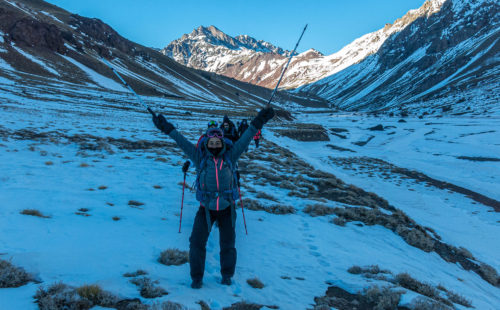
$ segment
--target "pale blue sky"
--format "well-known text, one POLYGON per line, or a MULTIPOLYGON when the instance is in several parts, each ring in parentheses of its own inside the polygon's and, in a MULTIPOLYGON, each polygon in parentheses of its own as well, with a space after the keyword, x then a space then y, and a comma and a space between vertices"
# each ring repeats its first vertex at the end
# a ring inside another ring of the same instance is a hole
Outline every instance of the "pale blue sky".
POLYGON ((379 29, 405 14, 408 10, 420 7, 425 0, 303 0, 299 1, 289 0, 257 0, 253 1, 235 0, 228 1, 216 0, 195 1, 141 0, 48 0, 48 2, 80 15, 99 18, 111 26, 126 38, 146 46, 162 48, 172 41, 200 26, 214 25, 229 35, 247 34, 255 38, 267 41, 288 50, 293 48, 304 25, 308 23, 309 27, 297 51, 302 52, 310 48, 314 48, 325 54, 333 53, 360 36, 379 29))

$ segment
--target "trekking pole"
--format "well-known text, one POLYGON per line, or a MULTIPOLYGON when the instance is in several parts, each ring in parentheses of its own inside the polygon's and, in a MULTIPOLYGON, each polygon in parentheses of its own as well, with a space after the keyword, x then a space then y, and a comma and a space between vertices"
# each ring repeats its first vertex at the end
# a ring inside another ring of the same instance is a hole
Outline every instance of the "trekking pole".
POLYGON ((179 229, 179 233, 181 233, 182 218, 183 210, 183 206, 184 196, 186 181, 186 175, 190 165, 190 161, 189 160, 184 163, 182 170, 184 174, 183 188, 182 193, 181 207, 180 220, 179 229))
POLYGON ((284 74, 287 69, 296 50, 300 42, 302 37, 306 30, 308 25, 306 24, 291 54, 286 65, 283 70, 275 88, 274 89, 270 98, 267 104, 267 107, 269 107, 276 92, 284 75, 284 74))
POLYGON ((156 115, 153 111, 148 105, 144 103, 140 97, 131 87, 118 73, 112 66, 105 58, 102 58, 103 61, 113 72, 122 82, 137 98, 141 105, 143 105, 153 116, 157 116, 156 115))
POLYGON ((240 180, 239 182, 240 176, 239 171, 237 171, 237 184, 239 196, 241 205, 243 218, 244 222, 245 232, 246 230, 246 235, 248 235, 247 227, 246 225, 246 221, 245 217, 243 204, 242 199, 240 188, 240 180))
POLYGON ((243 219, 244 221, 244 225, 246 233, 247 236, 248 234, 246 223, 244 211, 243 205, 242 198, 240 190, 240 188, 238 185, 238 191, 240 199, 241 206, 242 210, 243 219))

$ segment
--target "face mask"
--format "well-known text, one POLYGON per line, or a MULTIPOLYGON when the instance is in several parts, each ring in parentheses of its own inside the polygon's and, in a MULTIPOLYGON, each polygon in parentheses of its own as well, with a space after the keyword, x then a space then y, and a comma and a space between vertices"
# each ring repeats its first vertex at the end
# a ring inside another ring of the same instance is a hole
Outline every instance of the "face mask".
POLYGON ((217 147, 219 148, 208 148, 209 151, 215 156, 216 156, 221 152, 223 148, 221 147, 217 147))

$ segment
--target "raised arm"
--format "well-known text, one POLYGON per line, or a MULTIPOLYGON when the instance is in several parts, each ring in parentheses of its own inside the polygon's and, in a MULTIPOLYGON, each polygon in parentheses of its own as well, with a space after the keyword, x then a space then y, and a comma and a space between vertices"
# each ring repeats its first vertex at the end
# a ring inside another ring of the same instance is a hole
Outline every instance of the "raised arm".
POLYGON ((271 119, 274 117, 275 113, 274 109, 271 107, 267 107, 260 110, 258 114, 252 121, 249 127, 245 131, 238 141, 234 145, 232 150, 232 154, 231 154, 233 162, 236 162, 247 147, 250 143, 253 137, 257 132, 257 131, 262 129, 263 125, 267 123, 271 119))
POLYGON ((195 145, 187 140, 182 134, 177 131, 171 123, 167 121, 163 115, 159 114, 158 116, 154 115, 153 117, 153 121, 156 127, 166 134, 170 136, 190 159, 192 160, 196 166, 198 162, 198 153, 195 145))

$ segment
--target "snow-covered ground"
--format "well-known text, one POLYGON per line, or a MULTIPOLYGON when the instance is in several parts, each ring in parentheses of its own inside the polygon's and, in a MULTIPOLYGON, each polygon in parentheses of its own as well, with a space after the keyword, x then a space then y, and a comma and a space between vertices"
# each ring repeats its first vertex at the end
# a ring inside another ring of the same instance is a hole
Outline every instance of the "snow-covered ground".
MULTIPOLYGON (((315 298, 323 295, 331 284, 354 293, 379 282, 348 273, 347 269, 352 266, 378 265, 395 273, 407 272, 418 280, 441 285, 470 299, 475 309, 496 309, 500 303, 500 290, 485 281, 477 274, 447 262, 434 252, 428 253, 410 245, 392 231, 383 227, 347 223, 345 227, 334 225, 330 222, 333 216, 313 217, 301 211, 312 200, 288 196, 289 190, 260 184, 255 175, 248 175, 247 185, 257 189, 256 193, 243 190, 244 198, 254 198, 263 190, 283 203, 297 208, 296 214, 277 215, 259 211, 245 210, 249 234, 245 235, 240 208, 237 221, 237 240, 238 260, 234 283, 229 287, 220 285, 218 231, 215 225, 208 243, 204 287, 200 290, 190 289, 189 265, 164 266, 156 260, 164 249, 174 248, 188 250, 189 236, 197 206, 194 193, 187 191, 183 214, 182 233, 178 234, 182 175, 181 167, 185 158, 169 139, 154 128, 148 113, 143 111, 129 94, 76 86, 28 88, 22 94, 19 87, 5 79, 0 79, 0 259, 6 259, 34 274, 41 284, 30 283, 19 288, 0 289, 0 309, 37 309, 33 297, 40 285, 45 287, 59 281, 75 286, 94 283, 123 298, 140 298, 146 303, 154 302, 140 297, 138 290, 123 274, 141 269, 168 291, 169 295, 155 299, 176 301, 191 309, 200 309, 196 301, 203 300, 213 309, 221 309, 241 300, 288 309, 311 309, 315 298), (36 209, 51 218, 34 217, 20 214, 23 209, 36 209), (251 288, 245 280, 257 277, 266 285, 263 289, 251 288), (131 199, 145 204, 137 208, 128 205, 131 199)), ((491 208, 460 194, 397 177, 384 178, 374 169, 344 169, 337 159, 345 157, 376 158, 400 167, 419 171, 430 177, 462 187, 500 201, 500 161, 477 162, 456 158, 461 156, 499 158, 500 146, 497 141, 500 119, 490 118, 407 119, 405 124, 391 118, 369 118, 353 115, 331 115, 323 113, 298 115, 299 122, 320 124, 327 128, 344 128, 345 140, 330 133, 331 142, 298 142, 274 133, 284 125, 274 121, 264 132, 263 150, 269 150, 271 141, 288 149, 317 169, 335 174, 338 178, 381 196, 420 224, 434 229, 446 243, 467 248, 479 260, 500 270, 500 215, 491 208), (366 129, 380 123, 394 127, 379 132, 366 129), (327 144, 348 148, 355 152, 342 152, 331 149, 327 144), (364 146, 351 144, 372 136, 376 136, 364 146)), ((155 98, 146 98, 152 106, 166 114, 192 141, 196 141, 207 121, 230 107, 217 106, 196 102, 180 102, 155 98), (183 113, 206 106, 208 112, 183 113)), ((270 150, 267 154, 251 145, 249 153, 264 156, 280 156, 270 150)), ((409 303, 412 293, 408 291, 401 304, 409 303)), ((189 173, 187 183, 194 182, 194 173, 189 173)), ((267 163, 257 160, 256 164, 264 167, 267 163)))

